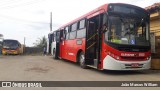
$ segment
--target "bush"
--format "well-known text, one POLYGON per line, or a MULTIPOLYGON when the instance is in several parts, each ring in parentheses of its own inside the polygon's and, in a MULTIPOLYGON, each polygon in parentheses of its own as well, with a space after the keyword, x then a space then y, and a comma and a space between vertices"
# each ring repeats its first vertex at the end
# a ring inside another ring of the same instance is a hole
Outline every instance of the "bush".
POLYGON ((160 59, 160 54, 152 54, 152 58, 155 59, 160 59))

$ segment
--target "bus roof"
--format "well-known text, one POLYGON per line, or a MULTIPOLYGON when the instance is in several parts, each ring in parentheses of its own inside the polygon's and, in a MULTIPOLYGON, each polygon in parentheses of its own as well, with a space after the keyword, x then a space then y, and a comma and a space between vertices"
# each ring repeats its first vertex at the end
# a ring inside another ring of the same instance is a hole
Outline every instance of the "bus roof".
MULTIPOLYGON (((61 26, 59 29, 63 28, 73 23, 78 21, 79 20, 83 19, 97 12, 101 12, 102 14, 102 11, 98 11, 102 9, 106 10, 108 5, 109 4, 105 4, 91 11, 84 15, 83 15, 76 19, 66 24, 61 26)), ((103 10, 103 12, 104 12, 104 11, 103 10)))
MULTIPOLYGON (((143 8, 130 4, 120 3, 108 3, 103 5, 102 5, 99 7, 83 15, 78 18, 75 19, 68 23, 63 25, 59 28, 58 27, 58 31, 60 29, 66 28, 65 27, 74 23, 82 19, 86 18, 90 18, 104 12, 107 10, 108 5, 113 4, 120 4, 129 5, 139 8, 143 9, 143 8), (94 13, 99 12, 96 14, 94 13)), ((57 31, 56 29, 55 31, 57 31)), ((146 9, 144 9, 144 10, 145 10, 146 9)), ((146 12, 147 12, 147 11, 146 10, 146 12)))
POLYGON ((4 39, 4 41, 17 41, 19 40, 9 39, 4 39))
POLYGON ((2 41, 6 42, 4 41, 14 41, 20 43, 18 40, 10 39, 5 39, 2 41))

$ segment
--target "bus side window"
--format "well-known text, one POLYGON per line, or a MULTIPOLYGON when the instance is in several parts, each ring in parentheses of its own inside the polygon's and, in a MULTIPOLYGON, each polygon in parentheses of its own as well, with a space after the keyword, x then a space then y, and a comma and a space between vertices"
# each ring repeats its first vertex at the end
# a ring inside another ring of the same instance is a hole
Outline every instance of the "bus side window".
POLYGON ((69 27, 66 27, 64 31, 64 36, 65 40, 68 40, 69 34, 69 27))
POLYGON ((56 40, 56 32, 54 32, 54 43, 56 40))
POLYGON ((79 29, 85 28, 85 19, 84 19, 80 21, 79 24, 79 29))
POLYGON ((85 25, 86 27, 86 23, 85 19, 81 19, 83 20, 79 21, 79 26, 77 32, 77 38, 84 38, 86 34, 86 30, 85 25))
POLYGON ((53 43, 54 41, 54 36, 55 36, 53 32, 52 41, 53 43))
POLYGON ((73 31, 77 30, 77 23, 75 23, 71 25, 71 31, 73 31))
POLYGON ((58 31, 56 35, 56 41, 59 42, 60 42, 60 31, 58 31))
POLYGON ((69 37, 69 39, 75 39, 76 37, 77 27, 77 23, 75 23, 71 25, 71 31, 69 37))

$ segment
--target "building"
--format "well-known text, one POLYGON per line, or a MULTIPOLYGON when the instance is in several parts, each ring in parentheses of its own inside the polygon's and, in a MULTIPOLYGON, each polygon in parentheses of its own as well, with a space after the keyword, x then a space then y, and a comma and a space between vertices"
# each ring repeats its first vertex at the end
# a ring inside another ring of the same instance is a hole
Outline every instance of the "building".
POLYGON ((4 35, 0 34, 0 54, 1 56, 2 46, 3 40, 3 36, 4 35))
POLYGON ((156 3, 152 5, 145 8, 148 12, 149 10, 150 16, 150 23, 151 37, 151 43, 152 47, 151 45, 152 53, 154 53, 159 56, 160 56, 160 2, 158 3, 156 3))

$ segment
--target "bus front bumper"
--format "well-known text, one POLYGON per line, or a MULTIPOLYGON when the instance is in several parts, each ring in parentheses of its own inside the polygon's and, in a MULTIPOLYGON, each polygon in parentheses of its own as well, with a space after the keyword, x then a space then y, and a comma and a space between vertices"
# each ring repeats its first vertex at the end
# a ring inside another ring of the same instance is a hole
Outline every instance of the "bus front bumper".
POLYGON ((2 53, 3 55, 10 54, 14 54, 15 55, 19 53, 15 50, 10 51, 8 50, 3 50, 2 53))
POLYGON ((149 60, 143 61, 122 61, 116 60, 110 56, 108 55, 104 58, 103 63, 103 69, 110 70, 141 70, 150 69, 150 65, 151 59, 150 57, 149 60))

